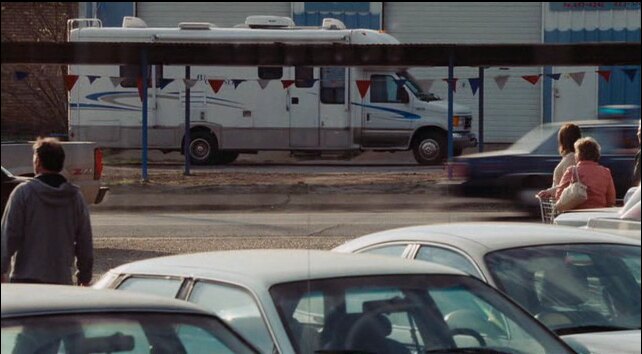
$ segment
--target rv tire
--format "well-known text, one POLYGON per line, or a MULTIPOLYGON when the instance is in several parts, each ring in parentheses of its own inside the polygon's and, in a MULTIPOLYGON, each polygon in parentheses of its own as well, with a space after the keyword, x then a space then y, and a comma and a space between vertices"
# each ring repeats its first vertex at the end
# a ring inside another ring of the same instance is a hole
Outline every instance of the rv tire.
POLYGON ((200 131, 191 132, 191 141, 189 147, 190 160, 193 165, 207 165, 216 163, 217 149, 218 149, 215 137, 208 132, 200 131))
POLYGON ((419 164, 434 165, 442 163, 446 155, 446 140, 444 135, 436 131, 428 131, 420 134, 415 140, 413 146, 413 153, 416 160, 419 164))

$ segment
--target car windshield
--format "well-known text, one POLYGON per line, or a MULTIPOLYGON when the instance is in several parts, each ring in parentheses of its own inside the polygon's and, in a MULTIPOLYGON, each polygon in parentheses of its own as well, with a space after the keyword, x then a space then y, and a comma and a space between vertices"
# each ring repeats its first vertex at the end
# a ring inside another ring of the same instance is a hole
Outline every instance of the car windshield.
POLYGON ((538 148, 544 152, 549 153, 557 153, 557 140, 553 136, 559 129, 559 127, 554 125, 542 125, 533 129, 518 140, 510 147, 511 150, 515 150, 527 152, 531 152, 538 148))
POLYGON ((224 325, 210 317, 197 315, 134 313, 127 314, 72 314, 2 319, 1 345, 3 353, 186 353, 257 353, 224 325))
POLYGON ((629 329, 640 329, 640 246, 597 244, 585 245, 553 245, 513 249, 495 252, 486 256, 486 263, 498 287, 524 307, 543 323, 559 334, 580 333, 590 331, 629 329))
POLYGON ((426 102, 442 100, 439 96, 429 92, 425 92, 422 87, 418 80, 408 71, 404 70, 405 71, 397 72, 397 74, 402 80, 406 80, 405 84, 415 96, 421 100, 426 102))
POLYGON ((289 283, 272 286, 270 292, 296 352, 301 353, 317 353, 351 351, 370 353, 415 353, 460 351, 466 348, 466 352, 489 351, 496 353, 564 353, 568 351, 558 341, 528 316, 481 282, 471 277, 443 275, 394 275, 315 280, 289 283))

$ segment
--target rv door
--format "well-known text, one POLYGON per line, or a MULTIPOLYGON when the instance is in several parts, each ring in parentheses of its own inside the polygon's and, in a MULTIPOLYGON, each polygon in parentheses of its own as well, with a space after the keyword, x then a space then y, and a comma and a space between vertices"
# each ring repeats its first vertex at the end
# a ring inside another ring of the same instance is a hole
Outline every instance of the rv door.
POLYGON ((289 112, 290 120, 290 147, 318 147, 320 142, 319 131, 320 126, 319 115, 319 84, 317 83, 319 75, 319 69, 311 67, 292 67, 293 75, 289 76, 295 78, 294 83, 287 90, 286 101, 286 106, 289 112))
POLYGON ((363 105, 364 113, 362 117, 362 146, 367 147, 379 148, 408 146, 409 140, 412 133, 412 120, 421 118, 413 113, 411 107, 411 98, 405 86, 405 82, 388 73, 370 74, 371 87, 363 105))

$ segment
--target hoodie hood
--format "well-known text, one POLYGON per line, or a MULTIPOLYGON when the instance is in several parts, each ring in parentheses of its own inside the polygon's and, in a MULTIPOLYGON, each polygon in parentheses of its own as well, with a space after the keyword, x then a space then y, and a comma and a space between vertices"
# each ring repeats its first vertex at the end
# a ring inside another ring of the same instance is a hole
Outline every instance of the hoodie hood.
POLYGON ((51 205, 69 205, 77 196, 79 192, 79 188, 76 186, 68 182, 63 183, 57 188, 51 186, 37 179, 32 179, 28 184, 30 188, 32 188, 35 194, 39 198, 45 203, 51 205))

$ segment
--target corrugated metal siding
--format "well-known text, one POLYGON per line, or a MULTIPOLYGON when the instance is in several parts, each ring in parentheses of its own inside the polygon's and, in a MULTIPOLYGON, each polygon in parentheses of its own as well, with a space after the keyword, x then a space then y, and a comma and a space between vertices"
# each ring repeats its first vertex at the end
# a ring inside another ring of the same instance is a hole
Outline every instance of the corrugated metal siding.
POLYGON ((145 20, 150 27, 175 27, 180 22, 209 22, 221 27, 231 27, 245 22, 246 17, 253 15, 267 15, 291 17, 291 2, 137 2, 137 16, 145 20))
MULTIPOLYGON (((542 3, 459 3, 455 2, 427 3, 401 2, 397 3, 384 3, 384 29, 403 43, 542 43, 542 3)), ((541 82, 534 86, 524 80, 520 76, 542 73, 540 68, 513 68, 506 70, 491 68, 485 72, 485 142, 513 142, 541 122, 541 82), (498 75, 510 75, 511 77, 503 90, 498 89, 493 77, 498 75)), ((478 76, 478 68, 457 68, 454 75, 460 79, 455 97, 455 102, 470 106, 475 116, 473 128, 476 132, 478 128, 478 96, 473 96, 467 80, 478 76)), ((433 69, 413 69, 412 72, 420 79, 436 79, 432 91, 443 98, 447 97, 447 86, 440 80, 447 77, 447 67, 433 69)))

